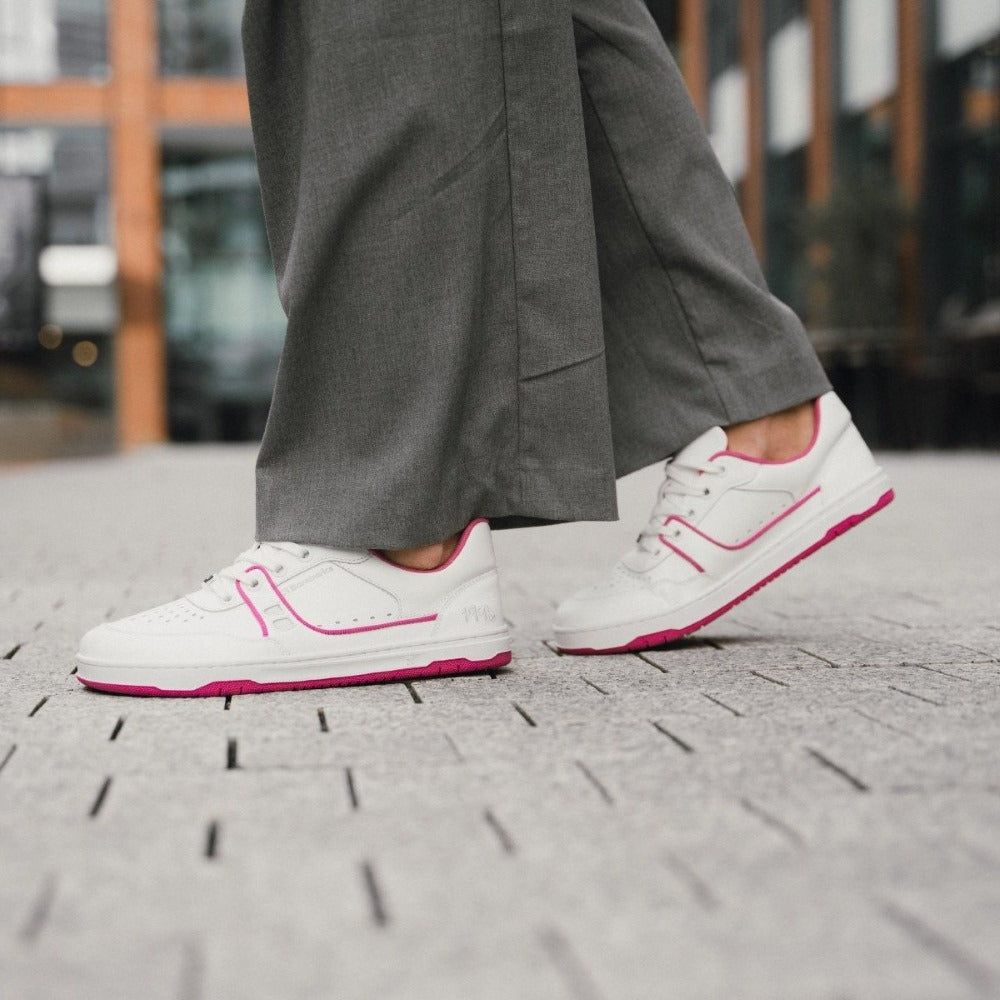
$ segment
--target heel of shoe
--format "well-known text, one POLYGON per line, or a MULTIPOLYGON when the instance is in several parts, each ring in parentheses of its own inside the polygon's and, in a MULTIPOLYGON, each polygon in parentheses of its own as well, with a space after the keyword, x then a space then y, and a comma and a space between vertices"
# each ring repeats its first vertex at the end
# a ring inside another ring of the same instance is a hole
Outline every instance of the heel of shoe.
POLYGON ((824 460, 819 473, 819 480, 829 502, 852 491, 865 484, 880 478, 885 482, 884 489, 888 489, 888 479, 853 423, 849 423, 832 446, 824 460))

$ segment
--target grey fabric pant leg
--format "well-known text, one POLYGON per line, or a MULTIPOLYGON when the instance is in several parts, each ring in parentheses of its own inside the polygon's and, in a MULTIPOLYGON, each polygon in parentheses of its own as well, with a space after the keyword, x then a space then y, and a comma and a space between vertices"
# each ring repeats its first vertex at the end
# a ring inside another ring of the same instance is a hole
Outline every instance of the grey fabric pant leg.
POLYGON ((797 316, 769 293, 742 221, 733 189, 721 170, 680 75, 655 24, 641 0, 572 0, 598 249, 616 474, 623 475, 670 455, 713 424, 726 425, 760 417, 822 394, 830 387, 797 316))
POLYGON ((296 6, 281 0, 246 0, 244 39, 254 135, 267 225, 288 331, 257 469, 257 538, 308 541, 352 548, 408 546, 444 537, 479 515, 498 523, 613 518, 615 476, 664 457, 709 425, 761 415, 824 392, 827 384, 796 319, 766 292, 735 205, 654 24, 639 0, 332 0, 296 6))

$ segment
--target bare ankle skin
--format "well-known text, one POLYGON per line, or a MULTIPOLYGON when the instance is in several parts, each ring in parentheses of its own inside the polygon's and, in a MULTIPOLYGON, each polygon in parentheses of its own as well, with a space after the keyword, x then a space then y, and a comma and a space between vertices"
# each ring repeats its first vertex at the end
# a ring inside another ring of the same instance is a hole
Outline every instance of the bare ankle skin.
POLYGON ((454 552, 458 542, 460 535, 456 534, 443 541, 416 547, 393 550, 382 550, 382 554, 390 561, 406 568, 422 570, 432 570, 437 568, 447 561, 454 552))
POLYGON ((754 420, 732 425, 726 429, 729 449, 765 461, 786 461, 800 455, 808 446, 814 433, 814 405, 811 400, 785 410, 754 420))

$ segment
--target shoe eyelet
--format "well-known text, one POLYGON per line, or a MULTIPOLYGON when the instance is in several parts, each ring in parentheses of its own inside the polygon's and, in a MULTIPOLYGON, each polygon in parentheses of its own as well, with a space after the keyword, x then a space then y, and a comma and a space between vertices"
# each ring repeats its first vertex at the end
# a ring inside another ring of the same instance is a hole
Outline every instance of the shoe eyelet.
POLYGON ((307 549, 302 552, 301 557, 303 560, 309 558, 311 553, 308 549, 307 549))
POLYGON ((277 575, 281 573, 285 570, 283 565, 279 565, 275 567, 274 566, 274 571, 277 575))
POLYGON ((706 487, 705 487, 703 492, 705 496, 709 496, 711 492, 710 488, 706 487))
POLYGON ((260 584, 260 579, 255 578, 249 582, 249 586, 255 590, 260 584))

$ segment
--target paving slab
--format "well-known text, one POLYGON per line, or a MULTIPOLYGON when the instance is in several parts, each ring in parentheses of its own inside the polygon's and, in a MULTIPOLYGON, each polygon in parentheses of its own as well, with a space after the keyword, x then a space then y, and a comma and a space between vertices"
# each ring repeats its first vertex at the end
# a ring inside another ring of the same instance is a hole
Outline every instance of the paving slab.
POLYGON ((661 471, 643 470, 620 483, 621 521, 497 533, 505 611, 514 633, 514 664, 488 674, 345 689, 195 700, 127 699, 85 691, 72 675, 75 643, 87 626, 179 596, 253 542, 253 448, 168 446, 118 456, 0 470, 0 996, 7 1000, 300 998, 478 1000, 943 1000, 1000 996, 1000 455, 884 455, 899 495, 891 507, 689 640, 637 654, 580 658, 558 655, 548 634, 553 609, 565 593, 600 577, 645 520, 661 471))

